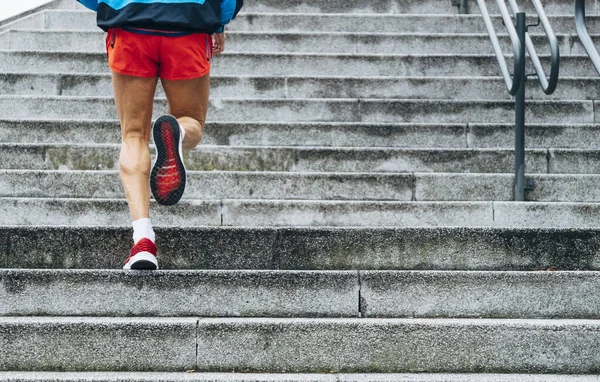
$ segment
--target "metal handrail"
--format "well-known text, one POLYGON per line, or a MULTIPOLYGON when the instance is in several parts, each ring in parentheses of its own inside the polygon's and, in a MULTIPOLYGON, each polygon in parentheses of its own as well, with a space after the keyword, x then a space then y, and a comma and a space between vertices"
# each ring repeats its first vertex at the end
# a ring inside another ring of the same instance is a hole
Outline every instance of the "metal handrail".
POLYGON ((585 11, 585 0, 575 0, 575 21, 577 33, 579 37, 580 41, 584 47, 594 66, 598 74, 600 75, 600 56, 591 38, 588 33, 587 29, 585 11))
POLYGON ((520 71, 521 62, 526 58, 520 54, 521 50, 521 44, 507 7, 503 0, 496 0, 500 9, 503 20, 509 34, 513 48, 513 75, 511 75, 491 19, 484 0, 477 0, 489 35, 505 82, 509 93, 514 96, 519 88, 522 78, 525 74, 520 71))
MULTIPOLYGON (((545 72, 540 61, 531 38, 528 32, 526 34, 526 47, 533 64, 542 89, 546 95, 550 95, 556 90, 559 74, 560 51, 558 42, 540 0, 531 0, 534 6, 540 22, 549 41, 551 54, 551 68, 550 75, 548 80, 545 72)), ((508 0, 515 15, 519 13, 520 11, 516 0, 508 0)))
POLYGON ((507 0, 496 0, 501 13, 504 24, 508 31, 514 51, 514 68, 512 80, 494 28, 484 0, 477 0, 506 84, 510 94, 515 96, 515 162, 514 195, 515 201, 524 201, 526 188, 525 171, 525 93, 527 76, 525 67, 526 47, 530 56, 544 94, 550 95, 555 91, 558 81, 560 54, 557 39, 553 32, 540 0, 532 0, 538 15, 539 22, 543 27, 550 44, 551 54, 551 72, 548 80, 532 41, 527 31, 526 16, 525 12, 520 12, 516 0, 508 0, 510 4, 515 17, 516 27, 514 25, 505 2, 507 0))

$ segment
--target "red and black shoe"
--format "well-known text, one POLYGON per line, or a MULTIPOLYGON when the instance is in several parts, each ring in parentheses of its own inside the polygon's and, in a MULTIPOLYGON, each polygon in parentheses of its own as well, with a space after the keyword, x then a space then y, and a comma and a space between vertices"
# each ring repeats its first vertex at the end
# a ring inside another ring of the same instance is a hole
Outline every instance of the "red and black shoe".
POLYGON ((185 190, 186 178, 186 172, 183 161, 182 150, 182 136, 179 124, 173 116, 169 115, 164 115, 154 122, 153 129, 153 135, 156 148, 156 157, 150 175, 150 184, 152 193, 155 199, 159 204, 166 205, 174 205, 180 200, 185 190))
POLYGON ((156 258, 157 252, 157 248, 154 242, 147 238, 143 238, 132 248, 130 256, 127 259, 123 269, 128 270, 154 270, 158 269, 158 263, 156 258))

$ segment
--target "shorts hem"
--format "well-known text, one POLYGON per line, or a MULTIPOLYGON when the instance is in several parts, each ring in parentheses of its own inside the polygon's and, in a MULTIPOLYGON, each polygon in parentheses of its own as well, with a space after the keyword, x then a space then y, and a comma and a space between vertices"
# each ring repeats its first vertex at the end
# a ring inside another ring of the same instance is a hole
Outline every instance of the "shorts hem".
POLYGON ((180 77, 172 77, 160 76, 159 74, 159 78, 164 79, 170 81, 177 81, 190 80, 204 77, 210 73, 210 69, 209 69, 202 74, 199 74, 190 76, 180 77))
POLYGON ((138 72, 130 71, 119 69, 109 66, 112 71, 119 74, 136 77, 145 78, 154 78, 158 76, 156 75, 151 75, 145 74, 138 72))

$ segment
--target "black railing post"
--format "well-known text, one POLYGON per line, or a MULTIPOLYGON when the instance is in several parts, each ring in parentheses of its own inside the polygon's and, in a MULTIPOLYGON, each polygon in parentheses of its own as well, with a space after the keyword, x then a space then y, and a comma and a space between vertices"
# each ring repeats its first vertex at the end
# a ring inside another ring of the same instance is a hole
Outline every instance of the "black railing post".
POLYGON ((467 14, 469 13, 468 0, 452 0, 452 5, 459 7, 459 13, 462 14, 467 14))
MULTIPOLYGON (((515 201, 525 201, 525 94, 526 80, 527 76, 525 72, 525 61, 523 58, 517 70, 521 71, 520 82, 521 82, 515 97, 515 168, 514 191, 515 201)), ((521 57, 525 58, 525 35, 527 31, 526 16, 524 12, 520 12, 515 15, 517 23, 516 28, 519 39, 521 42, 521 57)))

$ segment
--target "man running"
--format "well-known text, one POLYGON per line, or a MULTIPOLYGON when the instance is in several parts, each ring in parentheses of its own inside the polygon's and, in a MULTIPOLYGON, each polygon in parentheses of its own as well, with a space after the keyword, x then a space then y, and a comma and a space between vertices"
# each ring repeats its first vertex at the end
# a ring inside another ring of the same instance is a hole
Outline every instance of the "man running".
POLYGON ((132 220, 134 245, 123 269, 157 269, 155 236, 149 216, 150 191, 159 204, 172 205, 179 201, 185 189, 186 173, 182 158, 182 150, 191 150, 201 142, 207 112, 210 81, 209 77, 211 58, 221 53, 225 46, 224 26, 237 15, 243 4, 243 0, 77 0, 96 13, 98 26, 107 32, 106 45, 108 60, 112 73, 115 103, 121 126, 122 142, 120 157, 120 177, 125 191, 132 220), (159 77, 163 86, 168 103, 169 115, 161 116, 151 125, 155 91, 159 77), (151 127, 157 153, 151 170, 149 147, 151 127))

